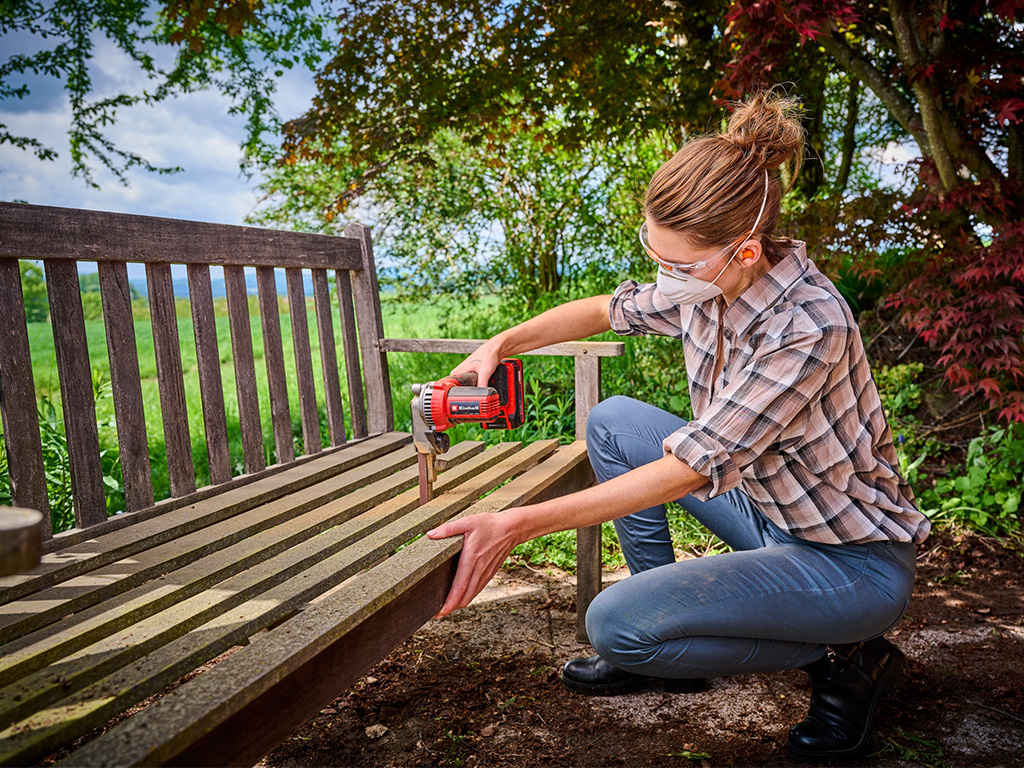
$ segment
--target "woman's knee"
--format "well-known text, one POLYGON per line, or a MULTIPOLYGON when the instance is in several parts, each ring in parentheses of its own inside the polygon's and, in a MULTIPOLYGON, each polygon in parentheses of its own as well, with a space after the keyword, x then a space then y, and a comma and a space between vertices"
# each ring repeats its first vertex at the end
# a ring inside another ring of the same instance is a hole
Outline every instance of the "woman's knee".
POLYGON ((586 427, 586 437, 588 450, 594 450, 611 429, 621 429, 623 422, 630 407, 639 402, 631 398, 620 395, 616 395, 600 401, 588 412, 586 427))
POLYGON ((641 645, 637 628, 640 618, 636 613, 636 601, 623 592, 629 591, 616 588, 624 581, 609 587, 598 594, 588 609, 586 617, 587 634, 591 644, 603 659, 621 668, 628 669, 640 666, 650 660, 650 655, 641 645))

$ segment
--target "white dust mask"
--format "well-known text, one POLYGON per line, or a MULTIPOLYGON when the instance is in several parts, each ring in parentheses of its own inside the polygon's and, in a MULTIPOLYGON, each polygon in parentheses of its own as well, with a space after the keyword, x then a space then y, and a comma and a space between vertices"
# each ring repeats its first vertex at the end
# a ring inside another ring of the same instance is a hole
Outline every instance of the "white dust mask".
POLYGON ((722 269, 712 281, 703 280, 681 272, 671 271, 659 265, 656 283, 657 290, 675 304, 681 305, 698 304, 721 295, 723 291, 716 283, 736 255, 741 252, 743 245, 755 232, 765 209, 768 193, 768 173, 765 169, 765 191, 761 207, 752 228, 726 262, 722 269))

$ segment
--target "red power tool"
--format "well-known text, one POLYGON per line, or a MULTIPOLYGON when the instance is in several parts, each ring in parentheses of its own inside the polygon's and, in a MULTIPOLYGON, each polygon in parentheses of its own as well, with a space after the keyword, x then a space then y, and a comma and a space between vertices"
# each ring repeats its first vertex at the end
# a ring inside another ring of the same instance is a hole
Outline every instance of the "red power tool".
POLYGON ((437 475, 436 456, 447 451, 450 445, 449 436, 443 432, 458 423, 481 423, 484 429, 511 429, 521 426, 525 420, 525 412, 522 362, 518 359, 502 359, 486 387, 476 386, 478 376, 472 372, 455 376, 449 376, 434 382, 413 385, 412 418, 414 444, 418 453, 421 504, 432 499, 432 488, 437 475))

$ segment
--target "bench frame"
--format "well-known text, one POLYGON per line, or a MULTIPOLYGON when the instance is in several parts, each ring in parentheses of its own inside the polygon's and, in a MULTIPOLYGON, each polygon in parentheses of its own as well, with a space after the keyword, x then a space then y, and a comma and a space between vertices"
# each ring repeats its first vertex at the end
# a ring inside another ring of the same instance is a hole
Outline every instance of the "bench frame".
MULTIPOLYGON (((385 339, 370 232, 356 223, 336 237, 0 202, 0 409, 14 506, 44 511, 44 554, 74 557, 87 543, 145 521, 226 498, 240 499, 231 513, 257 506, 263 497, 247 497, 246 490, 267 487, 263 479, 291 477, 308 465, 311 484, 333 453, 343 465, 348 452, 386 438, 393 447, 409 438, 395 432, 387 354, 398 352, 472 353, 480 340, 385 339), (75 529, 52 535, 35 396, 18 262, 25 259, 44 261, 74 496, 75 529), (107 518, 85 325, 77 269, 77 261, 97 261, 127 510, 107 518), (154 503, 127 263, 145 263, 171 497, 154 503), (187 267, 211 485, 197 489, 186 408, 171 263, 187 267), (232 477, 209 267, 223 266, 245 472, 232 477), (275 451, 280 462, 267 466, 256 381, 245 268, 255 266, 275 451), (282 345, 275 268, 285 270, 305 456, 295 456, 282 345), (322 447, 302 270, 311 270, 329 444, 322 447), (329 284, 332 274, 336 284, 342 350, 336 349, 329 284), (338 371, 344 359, 350 415, 346 422, 338 371)), ((305 611, 291 631, 308 634, 298 658, 288 643, 233 657, 202 677, 201 686, 231 686, 249 663, 262 669, 272 657, 270 677, 256 679, 229 713, 216 689, 208 692, 218 709, 193 722, 172 724, 163 712, 143 734, 166 733, 145 753, 136 728, 118 729, 94 748, 75 752, 75 761, 105 761, 121 732, 135 734, 122 744, 124 760, 189 764, 253 763, 426 622, 440 606, 454 573, 461 539, 436 542, 422 539, 364 575, 369 602, 344 633, 334 620, 345 604, 305 611), (300 697, 305 704, 289 709, 290 720, 281 719, 281 695, 300 697), (409 572, 407 558, 420 558, 409 572)), ((623 353, 622 343, 573 342, 531 352, 575 358, 577 444, 564 448, 536 445, 538 460, 555 457, 500 489, 468 511, 494 510, 569 493, 594 482, 583 444, 587 413, 600 398, 600 357, 623 353)), ((578 639, 585 641, 585 609, 601 588, 600 525, 578 531, 578 639)), ((105 564, 96 558, 80 564, 42 565, 29 577, 0 580, 0 605, 46 583, 48 570, 71 576, 105 564)), ((173 540, 185 530, 173 527, 136 547, 173 540)), ((115 550, 117 558, 133 554, 132 541, 115 550)))

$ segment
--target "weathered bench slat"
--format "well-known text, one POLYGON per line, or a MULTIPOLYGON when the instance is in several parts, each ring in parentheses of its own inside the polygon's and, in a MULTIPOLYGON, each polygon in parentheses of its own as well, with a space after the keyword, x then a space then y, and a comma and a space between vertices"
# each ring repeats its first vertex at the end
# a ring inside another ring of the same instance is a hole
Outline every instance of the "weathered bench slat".
POLYGON ((269 267, 258 267, 256 270, 262 332, 268 384, 271 415, 275 444, 275 450, 278 462, 291 462, 295 457, 280 322, 280 314, 274 269, 269 267))
POLYGON ((367 425, 365 397, 362 379, 357 330, 355 320, 351 278, 348 272, 337 271, 335 274, 344 357, 349 397, 353 436, 357 438, 367 435, 367 425))
POLYGON ((188 264, 187 269, 190 303, 192 312, 207 453, 210 480, 212 484, 219 484, 231 479, 231 467, 228 446, 225 405, 218 340, 209 267, 204 265, 188 264))
POLYGON ((208 518, 209 524, 199 521, 198 529, 77 577, 69 579, 20 601, 0 606, 0 642, 36 629, 153 578, 177 569, 219 548, 227 547, 251 535, 375 481, 390 477, 396 470, 416 461, 412 452, 401 451, 388 454, 344 473, 292 492, 285 499, 271 502, 224 519, 219 509, 211 509, 208 518))
POLYGON ((43 511, 43 527, 44 537, 52 536, 52 526, 50 517, 32 368, 24 362, 31 359, 18 260, 0 257, 0 401, 4 406, 1 410, 11 492, 14 506, 43 511))
MULTIPOLYGON (((240 651, 74 753, 70 761, 77 765, 251 765, 362 675, 435 613, 444 600, 461 544, 461 538, 434 541, 422 538, 263 637, 260 642, 240 651), (284 699, 295 704, 284 711, 279 705, 284 699)), ((465 513, 498 510, 584 487, 591 478, 584 447, 579 443, 561 448, 557 454, 471 507, 465 513)))
MULTIPOLYGON (((170 264, 148 263, 146 269, 161 409, 171 496, 182 496, 194 491, 196 487, 189 429, 172 277, 170 264)), ((81 527, 103 521, 101 517, 81 527)))
POLYGON ((71 479, 74 490, 74 506, 76 521, 83 527, 105 519, 106 511, 91 372, 77 269, 75 263, 46 261, 44 264, 60 385, 65 434, 67 439, 71 479))
POLYGON ((315 453, 321 450, 321 442, 315 388, 313 376, 311 353, 302 271, 297 269, 287 269, 286 278, 291 325, 303 436, 306 453, 315 453))
MULTIPOLYGON (((115 670, 125 666, 251 600, 255 601, 232 616, 227 626, 235 627, 240 619, 248 622, 251 634, 282 618, 280 613, 261 619, 267 608, 295 608, 340 583, 404 543, 412 536, 402 519, 390 525, 385 524, 413 506, 418 498, 405 493, 404 505, 382 501, 394 492, 392 477, 360 492, 351 513, 360 512, 364 514, 265 560, 232 577, 118 631, 43 670, 27 676, 0 690, 0 728, 5 728, 16 719, 66 698, 111 672, 122 679, 115 690, 129 681, 133 688, 152 683, 116 674, 115 670), (390 514, 380 515, 374 507, 385 502, 390 514), (302 572, 303 578, 285 582, 302 572)), ((474 459, 459 473, 465 486, 453 490, 446 504, 467 506, 483 491, 472 479, 486 465, 495 463, 494 452, 506 457, 520 448, 512 443, 474 459)), ((166 677, 166 667, 173 665, 179 675, 191 670, 174 655, 177 648, 161 656, 154 669, 166 677)), ((199 640, 209 648, 210 659, 231 646, 209 646, 214 636, 206 629, 199 640)), ((416 481, 413 473, 406 484, 407 488, 416 481)), ((165 678, 154 690, 171 681, 165 678)))
MULTIPOLYGON (((135 700, 159 688, 253 633, 278 621, 296 608, 389 553, 415 535, 471 504, 477 496, 493 486, 493 479, 513 476, 551 452, 556 443, 536 444, 482 473, 467 466, 465 474, 472 478, 414 514, 399 518, 368 536, 334 529, 304 545, 322 550, 330 544, 323 541, 332 534, 353 542, 351 546, 328 557, 307 552, 306 561, 314 563, 302 576, 280 584, 261 596, 258 610, 244 606, 209 621, 186 636, 177 639, 129 668, 113 674, 90 687, 59 702, 60 720, 73 711, 77 724, 48 723, 52 716, 46 712, 19 723, 0 736, 14 750, 23 742, 26 729, 33 729, 38 737, 54 737, 50 730, 56 728, 63 731, 59 737, 63 742, 74 735, 67 730, 72 726, 76 732, 99 723, 130 700, 135 700)), ((23 696, 35 695, 35 681, 26 680, 20 685, 23 696)), ((418 500, 418 491, 410 491, 404 503, 414 506, 418 500)), ((62 671, 60 683, 51 687, 57 691, 72 680, 62 671)), ((199 606, 177 606, 181 614, 195 613, 199 606)), ((88 649, 80 655, 102 656, 102 649, 88 649)), ((112 641, 110 652, 124 652, 118 643, 112 641)), ((210 601, 222 590, 211 590, 215 595, 197 596, 210 601)), ((238 577, 239 581, 255 578, 248 572, 238 577)), ((16 758, 23 760, 30 755, 22 751, 16 758)), ((1 759, 11 761, 9 753, 1 759)), ((504 449, 515 450, 513 445, 504 449)))
POLYGON ((360 269, 362 264, 358 247, 342 238, 314 234, 280 231, 134 215, 0 202, 0 253, 27 259, 42 259, 215 264, 219 265, 319 267, 333 269, 360 269))
POLYGON ((350 445, 314 460, 290 465, 286 469, 244 485, 238 485, 213 496, 205 497, 186 507, 172 510, 111 531, 58 551, 44 555, 39 566, 28 573, 0 578, 0 605, 50 586, 60 581, 109 564, 152 546, 192 532, 214 521, 211 514, 223 519, 275 500, 386 454, 409 442, 410 436, 404 433, 387 433, 350 445))
POLYGON ((369 432, 390 431, 393 427, 393 409, 390 382, 385 352, 379 344, 384 335, 382 315, 379 302, 379 288, 377 280, 369 228, 357 223, 351 223, 344 229, 344 236, 355 240, 360 244, 362 257, 361 271, 353 273, 353 289, 355 308, 359 318, 358 331, 366 388, 369 432))
POLYGON ((339 445, 345 443, 345 430, 336 347, 327 273, 323 270, 312 270, 312 276, 322 371, 324 384, 325 401, 330 441, 331 445, 339 445))
POLYGON ((115 262, 98 262, 98 272, 119 446, 126 510, 132 512, 152 505, 154 501, 145 417, 142 396, 138 354, 127 269, 126 264, 115 262))
MULTIPOLYGON (((300 517, 290 517, 281 524, 214 552, 173 572, 168 578, 151 581, 33 632, 25 634, 5 644, 0 659, 0 687, 5 686, 59 658, 72 653, 229 577, 333 526, 339 525, 356 513, 361 514, 369 526, 379 526, 406 512, 408 503, 383 502, 380 492, 409 487, 417 479, 415 467, 392 474, 393 484, 373 483, 351 495, 317 508, 300 517)), ((462 482, 468 472, 476 472, 500 460, 504 454, 493 449, 483 459, 459 471, 455 469, 483 451, 484 443, 467 441, 455 445, 445 457, 450 468, 440 474, 436 489, 440 494, 462 482)), ((360 535, 371 527, 361 527, 352 535, 360 535)))
MULTIPOLYGON (((205 486, 184 497, 169 497, 135 513, 112 516, 88 529, 73 529, 59 534, 44 542, 44 553, 55 553, 75 547, 103 535, 132 526, 143 520, 147 520, 204 501, 225 492, 250 484, 256 479, 262 479, 303 466, 332 467, 333 463, 323 464, 324 456, 345 453, 353 446, 349 443, 345 446, 331 447, 320 454, 296 457, 292 462, 275 464, 267 467, 256 475, 239 475, 219 486, 205 486)), ((380 451, 380 445, 368 441, 380 438, 397 440, 399 444, 410 440, 408 433, 389 433, 356 443, 360 445, 371 445, 373 451, 380 451)), ((4 588, 5 582, 0 578, 0 605, 5 601, 4 588)))
POLYGON ((243 447, 243 462, 245 474, 250 474, 261 470, 266 466, 258 395, 257 391, 248 299, 243 268, 235 266, 224 268, 225 289, 227 301, 241 435, 243 447))

